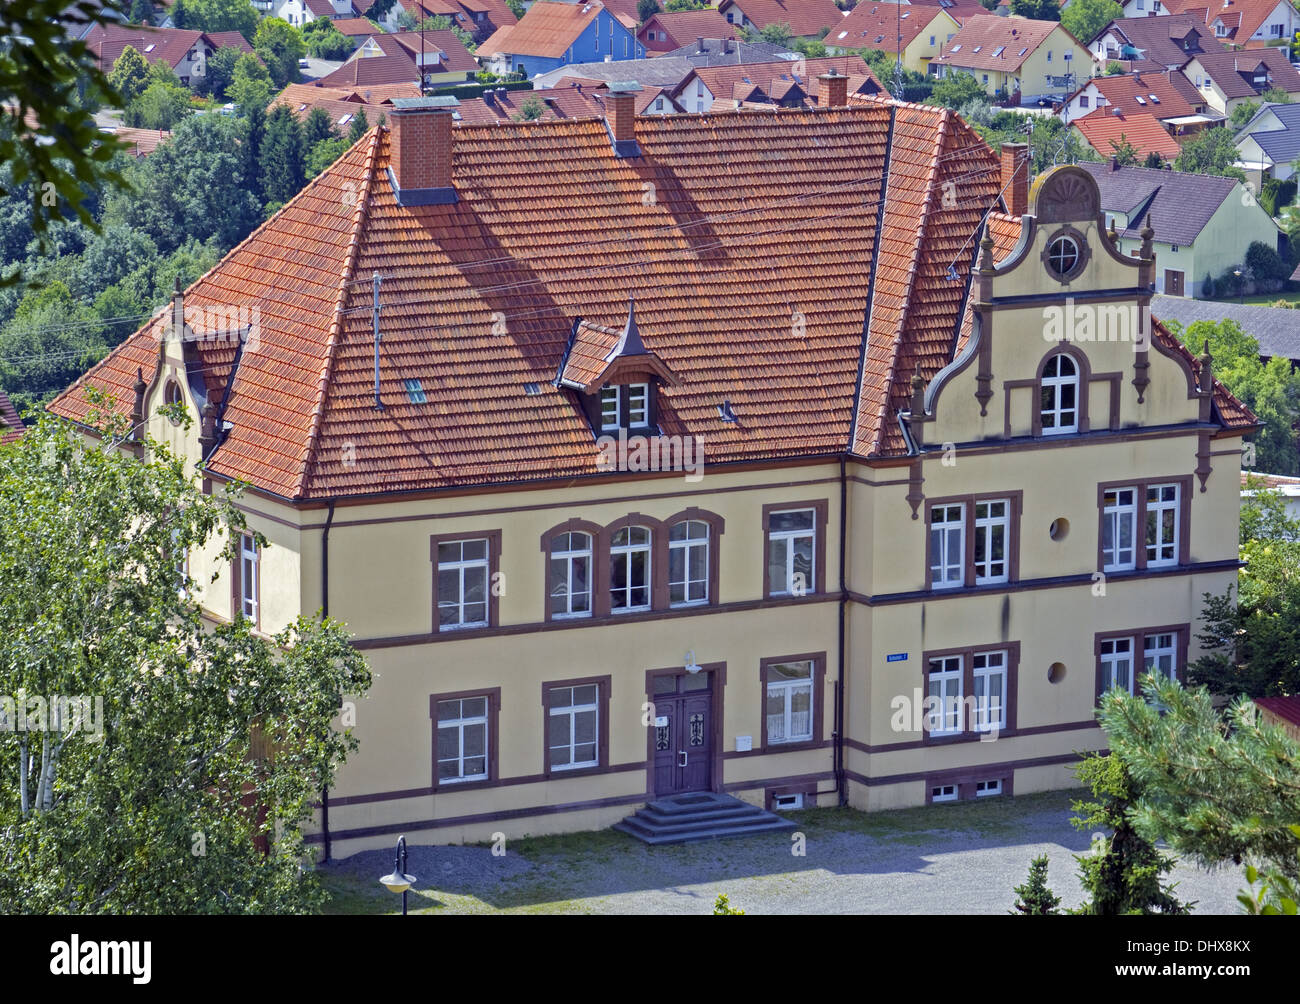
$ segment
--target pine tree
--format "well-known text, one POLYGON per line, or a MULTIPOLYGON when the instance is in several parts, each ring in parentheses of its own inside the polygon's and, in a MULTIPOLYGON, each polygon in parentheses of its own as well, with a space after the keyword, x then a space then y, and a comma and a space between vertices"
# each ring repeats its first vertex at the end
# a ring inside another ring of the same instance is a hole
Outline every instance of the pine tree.
POLYGON ((1165 884, 1162 879, 1174 866, 1173 858, 1158 852, 1154 845, 1139 834, 1131 821, 1131 812, 1138 798, 1134 783, 1124 763, 1113 753, 1106 756, 1090 756, 1076 767, 1076 775, 1089 786, 1096 801, 1074 801, 1073 810, 1081 814, 1070 821, 1078 830, 1106 829, 1112 831, 1109 839, 1101 833, 1089 853, 1074 856, 1080 867, 1079 880, 1089 898, 1074 914, 1110 916, 1136 914, 1188 914, 1193 904, 1180 902, 1173 894, 1175 886, 1165 884))
POLYGON ((1032 860, 1027 882, 1013 889, 1017 896, 1015 911, 1022 915, 1055 915, 1059 913, 1058 907, 1061 901, 1060 897, 1054 895, 1047 884, 1048 855, 1042 855, 1032 860))
POLYGON ((246 131, 243 145, 244 155, 244 177, 250 181, 250 187, 255 187, 259 202, 265 202, 265 197, 260 187, 260 155, 266 127, 266 112, 262 106, 254 105, 245 109, 244 117, 246 124, 246 131))
POLYGON ((286 105, 277 105, 266 118, 266 129, 259 153, 260 176, 263 195, 267 203, 285 203, 305 185, 305 149, 301 127, 286 105))
POLYGON ((339 133, 335 128, 329 115, 323 108, 312 108, 303 125, 304 140, 308 148, 313 147, 323 140, 339 137, 339 133))
POLYGON ((356 113, 356 115, 352 121, 347 139, 349 146, 355 145, 369 129, 369 124, 364 108, 356 113))
POLYGON ((130 9, 129 19, 131 24, 152 25, 154 14, 153 6, 150 0, 133 0, 130 9))

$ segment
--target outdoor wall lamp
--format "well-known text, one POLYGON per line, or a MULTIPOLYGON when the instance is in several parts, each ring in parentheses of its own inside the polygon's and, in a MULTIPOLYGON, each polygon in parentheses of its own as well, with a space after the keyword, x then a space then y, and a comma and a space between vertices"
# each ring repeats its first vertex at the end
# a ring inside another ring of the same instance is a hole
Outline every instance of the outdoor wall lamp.
POLYGON ((407 852, 405 839, 402 835, 397 842, 395 863, 393 872, 380 878, 379 882, 390 891, 402 894, 402 915, 407 916, 407 892, 413 883, 417 880, 415 876, 406 874, 407 852))

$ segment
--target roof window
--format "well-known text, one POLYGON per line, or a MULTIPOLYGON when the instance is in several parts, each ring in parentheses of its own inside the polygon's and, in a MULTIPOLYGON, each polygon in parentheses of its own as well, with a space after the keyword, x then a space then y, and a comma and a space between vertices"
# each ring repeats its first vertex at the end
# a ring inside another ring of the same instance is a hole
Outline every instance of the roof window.
POLYGON ((405 379, 404 384, 409 399, 411 403, 418 404, 426 403, 427 400, 419 379, 405 379))

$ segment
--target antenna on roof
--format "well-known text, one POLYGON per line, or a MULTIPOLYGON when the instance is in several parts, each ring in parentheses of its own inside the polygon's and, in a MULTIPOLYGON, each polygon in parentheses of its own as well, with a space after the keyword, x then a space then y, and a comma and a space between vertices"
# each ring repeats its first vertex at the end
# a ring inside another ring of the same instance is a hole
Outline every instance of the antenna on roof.
POLYGON ((373 298, 372 313, 374 348, 374 406, 376 410, 382 411, 383 407, 380 395, 380 341, 381 337, 379 324, 380 310, 380 297, 381 277, 377 270, 373 275, 373 298))

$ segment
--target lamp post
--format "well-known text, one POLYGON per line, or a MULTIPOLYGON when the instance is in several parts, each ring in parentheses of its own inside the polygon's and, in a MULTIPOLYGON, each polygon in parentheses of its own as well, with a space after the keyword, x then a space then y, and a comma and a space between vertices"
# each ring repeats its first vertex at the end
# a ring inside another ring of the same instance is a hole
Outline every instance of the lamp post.
POLYGON ((1233 273, 1236 278, 1239 292, 1239 305, 1244 305, 1244 281, 1243 270, 1239 268, 1234 269, 1233 273))
POLYGON ((417 880, 415 876, 406 874, 407 853, 405 840, 404 836, 400 836, 397 845, 395 863, 393 872, 380 878, 379 882, 390 891, 402 894, 402 915, 407 916, 407 892, 412 884, 417 880))

